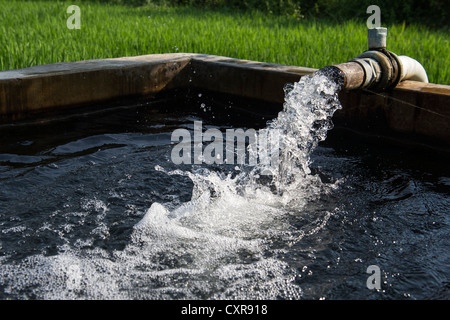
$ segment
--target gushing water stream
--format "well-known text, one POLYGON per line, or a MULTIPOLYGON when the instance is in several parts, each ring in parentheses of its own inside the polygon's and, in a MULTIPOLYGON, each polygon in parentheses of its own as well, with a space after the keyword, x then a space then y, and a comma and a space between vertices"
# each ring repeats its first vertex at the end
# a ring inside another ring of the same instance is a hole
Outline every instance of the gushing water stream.
MULTIPOLYGON (((234 168, 230 170, 215 166, 179 167, 170 162, 170 139, 165 134, 112 134, 93 136, 49 150, 39 160, 27 158, 30 162, 41 161, 30 171, 27 167, 0 171, 4 190, 11 188, 20 193, 20 183, 41 183, 44 176, 47 182, 26 210, 19 205, 15 209, 24 211, 22 215, 4 212, 1 222, 3 239, 0 243, 0 297, 5 298, 77 299, 297 299, 304 297, 306 287, 310 298, 325 291, 323 283, 314 288, 301 285, 301 280, 313 274, 309 266, 311 261, 325 259, 324 265, 333 270, 342 258, 326 247, 338 246, 337 252, 343 251, 327 232, 319 238, 314 238, 343 207, 332 196, 342 182, 339 178, 326 182, 310 170, 311 155, 332 125, 331 119, 335 111, 341 107, 338 99, 339 81, 319 72, 286 88, 284 109, 262 130, 279 133, 278 161, 275 166, 259 163, 252 167, 234 168), (64 159, 64 151, 77 149, 75 161, 64 159), (19 243, 31 248, 29 253, 21 253, 19 243), (34 205, 39 209, 31 219, 28 213, 34 205), (59 157, 57 162, 44 165, 53 156, 59 157), (60 188, 52 193, 45 193, 49 187, 60 188), (190 193, 190 198, 186 202, 181 195, 190 193), (317 257, 316 251, 324 251, 325 255, 317 257), (91 153, 77 150, 84 145, 81 150, 96 150, 91 153), (135 208, 146 206, 145 213, 135 208), (322 197, 328 198, 325 205, 322 197), (34 222, 27 223, 27 217, 34 222)), ((339 285, 342 280, 329 280, 339 285)))

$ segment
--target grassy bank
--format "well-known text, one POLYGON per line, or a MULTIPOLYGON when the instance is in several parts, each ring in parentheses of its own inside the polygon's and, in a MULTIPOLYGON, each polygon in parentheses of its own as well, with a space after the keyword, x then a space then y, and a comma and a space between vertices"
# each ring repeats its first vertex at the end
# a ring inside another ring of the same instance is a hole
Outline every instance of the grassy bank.
MULTIPOLYGON (((351 59, 367 48, 365 21, 330 22, 313 19, 300 20, 283 16, 227 10, 206 10, 194 7, 167 7, 155 6, 135 7, 71 1, 14 1, 0 0, 0 71, 56 62, 117 57, 157 53, 180 52, 203 53, 268 62, 317 68, 351 59), (65 11, 70 4, 79 4, 81 11, 81 30, 69 30, 65 22, 70 15, 65 11)), ((431 83, 450 84, 448 65, 450 58, 449 32, 419 26, 398 24, 385 26, 389 27, 388 48, 399 54, 411 56, 421 62, 427 70, 431 83)))

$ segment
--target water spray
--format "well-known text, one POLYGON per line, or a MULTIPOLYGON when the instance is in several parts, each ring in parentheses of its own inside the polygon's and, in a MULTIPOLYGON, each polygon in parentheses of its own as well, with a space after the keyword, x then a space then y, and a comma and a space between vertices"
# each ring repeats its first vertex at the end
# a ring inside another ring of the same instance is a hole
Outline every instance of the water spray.
POLYGON ((326 67, 321 70, 332 72, 337 72, 341 74, 344 80, 343 89, 351 90, 352 89, 369 89, 373 91, 384 91, 394 88, 400 82, 406 80, 413 80, 428 83, 428 79, 427 74, 423 66, 416 60, 407 56, 398 56, 394 53, 386 49, 387 28, 377 27, 378 28, 368 29, 368 51, 364 52, 352 60, 344 63, 326 67))

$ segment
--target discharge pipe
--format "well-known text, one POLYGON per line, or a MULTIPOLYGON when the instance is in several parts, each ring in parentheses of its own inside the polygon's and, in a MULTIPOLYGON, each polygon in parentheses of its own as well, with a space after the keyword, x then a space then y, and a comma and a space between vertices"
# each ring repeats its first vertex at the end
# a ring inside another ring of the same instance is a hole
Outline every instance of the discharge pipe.
POLYGON ((386 50, 387 28, 374 28, 368 30, 368 44, 369 50, 364 52, 351 61, 344 63, 326 67, 321 70, 332 72, 337 72, 341 74, 344 80, 343 89, 353 89, 364 88, 376 91, 381 91, 388 90, 395 87, 400 81, 407 80, 413 80, 428 83, 427 73, 421 64, 416 60, 406 56, 398 56, 392 52, 386 50))

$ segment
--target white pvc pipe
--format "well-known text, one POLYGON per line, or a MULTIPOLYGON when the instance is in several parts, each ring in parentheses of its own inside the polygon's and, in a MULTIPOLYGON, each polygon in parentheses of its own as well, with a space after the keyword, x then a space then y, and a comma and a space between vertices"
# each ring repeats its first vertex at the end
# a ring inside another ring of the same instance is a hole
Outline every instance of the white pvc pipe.
POLYGON ((427 74, 423 66, 416 60, 407 56, 398 56, 398 60, 399 60, 401 64, 400 68, 401 72, 401 81, 406 80, 411 80, 423 82, 428 83, 428 79, 427 74))

